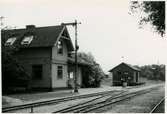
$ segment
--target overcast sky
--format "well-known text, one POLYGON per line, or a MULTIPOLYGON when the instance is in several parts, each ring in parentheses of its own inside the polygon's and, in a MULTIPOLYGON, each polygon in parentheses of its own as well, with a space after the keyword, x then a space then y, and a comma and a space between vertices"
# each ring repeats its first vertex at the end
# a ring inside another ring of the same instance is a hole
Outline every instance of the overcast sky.
MULTIPOLYGON (((167 47, 167 39, 162 38, 151 30, 149 25, 143 29, 139 29, 137 20, 138 20, 137 16, 133 16, 128 14, 129 10, 129 0, 0 0, 0 16, 6 17, 3 21, 5 25, 15 26, 18 28, 22 28, 29 24, 33 24, 37 26, 52 26, 61 24, 63 22, 72 22, 76 19, 82 23, 82 24, 78 26, 78 40, 80 48, 79 51, 90 52, 92 53, 97 61, 101 66, 106 73, 109 70, 123 61, 133 65, 157 64, 159 61, 159 64, 164 64, 166 61, 167 55, 166 51, 167 47), (124 59, 120 58, 124 55, 124 59)), ((68 26, 72 40, 74 41, 74 28, 68 26)))

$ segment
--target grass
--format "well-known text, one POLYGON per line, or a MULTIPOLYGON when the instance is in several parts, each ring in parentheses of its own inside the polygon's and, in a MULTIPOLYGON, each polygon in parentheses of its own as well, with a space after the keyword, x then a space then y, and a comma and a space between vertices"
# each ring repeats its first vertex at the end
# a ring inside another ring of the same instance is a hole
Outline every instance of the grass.
POLYGON ((149 113, 154 106, 165 96, 165 91, 164 87, 160 87, 162 88, 153 91, 149 93, 138 96, 122 102, 116 104, 111 106, 109 106, 98 111, 98 112, 105 113, 103 112, 112 113, 149 113))

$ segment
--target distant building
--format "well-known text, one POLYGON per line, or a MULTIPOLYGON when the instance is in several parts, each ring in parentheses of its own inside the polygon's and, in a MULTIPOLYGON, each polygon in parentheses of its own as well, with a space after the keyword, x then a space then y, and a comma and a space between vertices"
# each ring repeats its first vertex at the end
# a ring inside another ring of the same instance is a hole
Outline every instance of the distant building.
POLYGON ((112 76, 112 85, 115 86, 120 86, 124 83, 122 82, 127 82, 128 85, 132 85, 139 82, 140 73, 140 69, 137 68, 131 65, 124 63, 122 63, 120 64, 109 71, 110 72, 110 76, 112 76))
MULTIPOLYGON (((56 26, 40 27, 36 27, 33 25, 27 25, 25 29, 5 30, 2 31, 2 39, 5 40, 5 45, 8 46, 17 45, 20 49, 16 55, 21 63, 23 64, 26 71, 31 77, 31 82, 30 80, 29 88, 36 89, 51 89, 51 90, 55 88, 65 88, 71 86, 73 86, 74 70, 74 57, 70 56, 71 52, 75 50, 74 49, 70 36, 66 27, 64 26, 56 26)), ((78 58, 78 75, 77 73, 78 81, 78 85, 82 86, 82 79, 83 75, 82 71, 82 67, 85 67, 90 64, 86 62, 80 58, 78 58)))

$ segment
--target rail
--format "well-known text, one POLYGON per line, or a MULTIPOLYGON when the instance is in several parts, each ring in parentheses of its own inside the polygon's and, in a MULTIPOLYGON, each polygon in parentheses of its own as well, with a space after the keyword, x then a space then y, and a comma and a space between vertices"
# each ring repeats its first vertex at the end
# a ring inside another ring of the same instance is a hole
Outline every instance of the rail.
MULTIPOLYGON (((129 93, 123 92, 119 94, 111 96, 110 97, 105 99, 101 101, 96 102, 94 101, 99 99, 99 98, 91 100, 87 102, 79 104, 79 106, 77 103, 77 105, 62 109, 54 112, 55 113, 83 113, 92 112, 90 111, 95 110, 109 105, 125 100, 131 98, 135 96, 149 92, 154 89, 157 89, 155 88, 149 88, 149 89, 137 91, 135 92, 131 92, 129 93)), ((101 96, 100 98, 102 98, 101 96)))
MULTIPOLYGON (((83 103, 77 104, 66 108, 53 112, 56 113, 61 113, 72 112, 72 111, 85 107, 82 105, 88 105, 88 104, 100 99, 106 97, 110 95, 113 96, 119 95, 124 93, 127 91, 123 91, 121 92, 120 92, 112 94, 108 94, 95 98, 90 100, 83 103)), ((92 105, 92 104, 91 103, 91 105, 92 105)))
POLYGON ((115 92, 117 91, 115 90, 116 91, 111 90, 113 91, 108 91, 96 93, 89 94, 83 95, 79 95, 67 97, 52 99, 53 100, 48 100, 39 102, 29 103, 21 105, 12 106, 8 107, 4 107, 2 108, 2 112, 8 112, 17 110, 26 109, 30 109, 31 114, 32 113, 34 112, 33 109, 35 107, 46 105, 55 103, 59 103, 62 102, 76 99, 87 98, 95 96, 97 96, 110 93, 115 92))
POLYGON ((162 98, 152 109, 150 112, 150 113, 154 113, 154 112, 158 107, 165 99, 166 98, 162 98))

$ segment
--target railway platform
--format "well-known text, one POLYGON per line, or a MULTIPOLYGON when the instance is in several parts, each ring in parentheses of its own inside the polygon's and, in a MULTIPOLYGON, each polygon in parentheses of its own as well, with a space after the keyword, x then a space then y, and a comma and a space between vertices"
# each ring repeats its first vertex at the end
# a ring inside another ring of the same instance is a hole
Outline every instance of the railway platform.
POLYGON ((38 102, 48 100, 55 98, 68 97, 68 96, 83 95, 89 94, 102 92, 107 91, 121 90, 124 88, 120 87, 113 87, 107 86, 103 86, 99 88, 80 88, 78 89, 78 93, 74 93, 73 90, 74 89, 62 90, 57 90, 50 92, 43 92, 33 93, 17 94, 10 95, 4 96, 2 97, 8 100, 9 99, 10 104, 6 104, 5 107, 10 106, 16 105, 19 104, 24 104, 34 102, 38 102), (22 102, 18 102, 19 99, 22 102))

